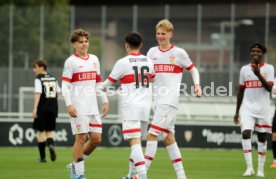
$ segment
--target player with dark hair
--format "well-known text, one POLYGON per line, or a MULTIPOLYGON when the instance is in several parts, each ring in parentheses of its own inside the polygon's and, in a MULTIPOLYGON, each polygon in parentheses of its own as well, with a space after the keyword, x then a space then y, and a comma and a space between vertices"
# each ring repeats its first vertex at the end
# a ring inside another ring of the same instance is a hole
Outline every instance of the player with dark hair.
POLYGON ((113 69, 107 80, 104 83, 103 87, 105 88, 120 80, 122 91, 121 99, 122 123, 123 133, 124 139, 128 141, 131 147, 130 162, 132 164, 135 171, 130 172, 128 176, 123 178, 133 178, 136 171, 139 179, 147 179, 145 161, 141 145, 141 132, 143 132, 143 128, 147 128, 147 122, 149 118, 152 101, 152 81, 155 75, 152 61, 148 58, 140 53, 140 49, 142 45, 142 40, 141 35, 135 32, 131 32, 126 35, 125 42, 125 48, 128 53, 128 55, 118 60, 113 68, 113 69))
POLYGON ((244 156, 247 167, 247 169, 243 175, 244 176, 250 176, 254 174, 254 171, 252 159, 252 143, 251 141, 252 131, 255 131, 257 133, 258 141, 258 169, 257 176, 264 177, 264 166, 267 149, 267 144, 266 133, 271 133, 271 122, 269 109, 270 105, 270 93, 272 89, 274 74, 274 69, 272 65, 265 63, 263 58, 266 51, 266 47, 262 44, 258 42, 254 42, 250 48, 251 62, 241 68, 240 73, 240 78, 239 82, 240 86, 237 96, 237 100, 236 111, 234 118, 234 124, 240 124, 242 133, 242 147, 244 152, 244 156), (243 110, 239 116, 241 104, 243 105, 243 110))
POLYGON ((85 179, 84 170, 84 161, 95 149, 99 145, 101 141, 102 126, 101 117, 99 113, 98 105, 96 96, 98 93, 101 97, 103 105, 102 110, 102 115, 103 117, 107 115, 109 108, 108 100, 105 94, 96 88, 101 84, 100 65, 97 56, 88 53, 89 45, 89 36, 88 32, 82 29, 76 29, 71 36, 71 42, 75 50, 74 54, 66 59, 62 76, 62 91, 70 118, 71 126, 73 135, 75 135, 75 142, 73 148, 73 154, 74 162, 68 165, 71 170, 71 177, 74 179, 85 179))
POLYGON ((56 78, 52 76, 47 73, 47 66, 46 61, 38 60, 33 63, 33 70, 36 76, 35 83, 35 88, 34 105, 32 115, 34 119, 33 128, 38 131, 37 137, 38 143, 38 147, 40 156, 39 163, 46 163, 46 158, 45 149, 47 143, 50 153, 50 157, 52 161, 56 161, 56 154, 54 148, 54 144, 53 135, 52 131, 55 130, 56 124, 56 120, 58 113, 58 104, 57 102, 58 94, 60 91, 56 78))

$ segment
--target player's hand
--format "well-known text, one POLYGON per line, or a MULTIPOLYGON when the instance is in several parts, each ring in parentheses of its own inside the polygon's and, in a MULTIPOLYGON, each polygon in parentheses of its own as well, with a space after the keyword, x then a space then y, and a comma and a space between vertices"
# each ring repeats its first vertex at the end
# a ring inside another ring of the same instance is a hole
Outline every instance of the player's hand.
POLYGON ((240 122, 239 115, 237 112, 234 117, 234 122, 237 126, 240 122))
POLYGON ((108 114, 109 108, 109 103, 103 103, 102 110, 102 117, 104 117, 108 114))
POLYGON ((35 108, 32 113, 32 115, 33 119, 37 118, 37 110, 35 108))
POLYGON ((260 75, 260 71, 259 64, 252 64, 251 67, 252 65, 252 69, 255 75, 258 76, 260 75))
POLYGON ((196 84, 195 84, 194 88, 194 92, 196 95, 196 97, 201 97, 202 95, 202 90, 200 85, 196 84))
POLYGON ((73 117, 77 117, 77 112, 75 108, 71 105, 69 105, 68 107, 67 105, 67 110, 70 116, 73 117))
POLYGON ((276 88, 274 88, 273 90, 272 88, 272 92, 275 96, 276 94, 276 88))

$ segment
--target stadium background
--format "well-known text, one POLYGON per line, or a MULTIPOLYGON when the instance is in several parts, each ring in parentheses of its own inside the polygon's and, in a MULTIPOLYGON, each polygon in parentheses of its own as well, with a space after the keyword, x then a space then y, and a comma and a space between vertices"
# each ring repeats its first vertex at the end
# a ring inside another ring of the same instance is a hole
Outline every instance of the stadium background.
MULTIPOLYGON (((239 142, 240 136, 239 128, 231 123, 235 108, 235 96, 237 91, 238 77, 240 67, 249 62, 249 45, 256 40, 263 42, 268 48, 268 53, 265 61, 276 65, 276 3, 272 1, 265 3, 261 1, 223 1, 225 2, 215 1, 210 2, 198 1, 181 2, 177 1, 117 1, 79 1, 75 0, 47 1, 16 1, 12 4, 3 0, 0 3, 0 38, 1 42, 0 47, 0 115, 1 135, 5 138, 0 142, 0 146, 24 146, 35 145, 34 132, 30 129, 31 113, 33 102, 33 95, 32 90, 34 77, 31 64, 35 59, 45 59, 49 66, 49 72, 59 78, 62 70, 64 61, 73 51, 69 42, 70 34, 73 29, 81 27, 88 30, 91 34, 90 45, 90 52, 96 54, 100 60, 103 79, 106 79, 116 60, 125 55, 124 46, 124 35, 131 30, 140 32, 144 38, 142 52, 146 53, 149 47, 156 45, 154 25, 162 18, 170 19, 173 23, 175 28, 173 40, 174 44, 185 49, 200 71, 202 87, 206 87, 208 95, 200 99, 190 96, 180 95, 180 107, 177 120, 178 140, 181 146, 210 148, 240 148, 239 142), (226 88, 226 96, 213 95, 210 88, 216 89, 221 86, 226 88)), ((104 120, 106 131, 103 146, 113 146, 109 140, 114 126, 120 131, 120 113, 118 96, 110 96, 111 106, 110 115, 104 120), (112 128, 110 134, 107 132, 112 128)), ((60 111, 58 122, 61 145, 70 146, 72 139, 65 107, 62 97, 59 101, 60 111), (67 142, 62 142, 62 130, 66 130, 67 142)), ((192 85, 190 74, 184 73, 183 82, 189 86, 192 85)), ((273 103, 270 111, 273 115, 273 103)), ((122 142, 118 146, 126 144, 122 142)))

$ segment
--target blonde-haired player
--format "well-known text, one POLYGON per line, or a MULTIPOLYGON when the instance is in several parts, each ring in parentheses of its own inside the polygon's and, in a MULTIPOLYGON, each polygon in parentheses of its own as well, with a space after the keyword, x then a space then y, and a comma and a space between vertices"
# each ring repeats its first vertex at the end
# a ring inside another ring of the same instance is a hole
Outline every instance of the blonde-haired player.
POLYGON ((147 135, 147 144, 145 152, 146 165, 148 169, 155 156, 157 149, 157 139, 160 134, 163 138, 163 142, 165 145, 178 179, 187 179, 183 167, 181 154, 174 136, 174 125, 176 118, 179 100, 179 90, 183 71, 186 70, 190 72, 192 76, 194 84, 194 94, 199 97, 203 94, 200 85, 199 73, 195 66, 184 49, 174 46, 170 41, 173 35, 173 24, 168 20, 165 19, 158 22, 156 26, 156 39, 159 45, 150 49, 146 55, 153 60, 156 76, 154 82, 154 103, 155 107, 153 120, 147 135))

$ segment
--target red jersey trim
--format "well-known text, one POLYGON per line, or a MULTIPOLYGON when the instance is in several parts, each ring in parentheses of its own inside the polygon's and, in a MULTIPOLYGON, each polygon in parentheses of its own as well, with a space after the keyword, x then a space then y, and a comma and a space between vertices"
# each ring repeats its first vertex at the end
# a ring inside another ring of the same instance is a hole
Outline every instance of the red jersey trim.
POLYGON ((261 128, 272 128, 272 126, 264 125, 259 124, 255 124, 256 127, 261 128))
POLYGON ((88 56, 84 58, 80 56, 76 53, 74 53, 75 56, 84 60, 88 60, 89 58, 89 54, 86 55, 88 56))
MULTIPOLYGON (((135 82, 135 75, 133 74, 129 74, 124 76, 120 79, 120 84, 126 84, 135 82)), ((148 76, 150 84, 152 82, 153 76, 152 74, 148 73, 149 74, 144 74, 148 76)), ((141 76, 142 75, 138 74, 138 79, 140 83, 141 81, 141 76)))
POLYGON ((87 81, 92 80, 96 80, 97 78, 97 76, 96 71, 88 71, 90 72, 85 72, 75 73, 73 74, 71 82, 87 81))
POLYGON ((89 123, 89 126, 92 127, 98 128, 102 128, 102 124, 95 124, 89 123))
POLYGON ((66 77, 61 77, 61 80, 64 81, 71 82, 71 79, 66 77))
POLYGON ((190 66, 186 68, 188 71, 192 69, 194 68, 192 67, 195 67, 194 63, 193 65, 192 63, 190 66))
POLYGON ((149 127, 159 131, 164 132, 168 134, 170 133, 170 131, 166 129, 159 127, 155 125, 151 125, 151 127, 149 127))
POLYGON ((168 49, 164 50, 161 49, 159 45, 158 49, 162 52, 166 52, 172 49, 174 46, 172 43, 171 45, 168 49))
POLYGON ((139 52, 135 53, 129 53, 129 55, 136 56, 140 56, 142 54, 139 52))
POLYGON ((244 90, 245 86, 246 85, 243 85, 239 84, 239 88, 243 88, 244 90))
POLYGON ((113 83, 116 83, 117 80, 114 79, 109 76, 108 79, 110 81, 113 83))
POLYGON ((266 155, 266 152, 258 152, 259 155, 264 156, 266 155))
POLYGON ((268 84, 274 85, 274 81, 268 81, 268 84))
POLYGON ((96 77, 96 83, 101 82, 102 82, 102 80, 101 75, 97 74, 96 77))
POLYGON ((133 129, 123 130, 123 134, 134 133, 141 132, 141 129, 137 128, 135 129, 133 129))
POLYGON ((155 72, 158 73, 181 73, 183 72, 183 68, 179 66, 172 64, 155 64, 154 67, 155 72))

